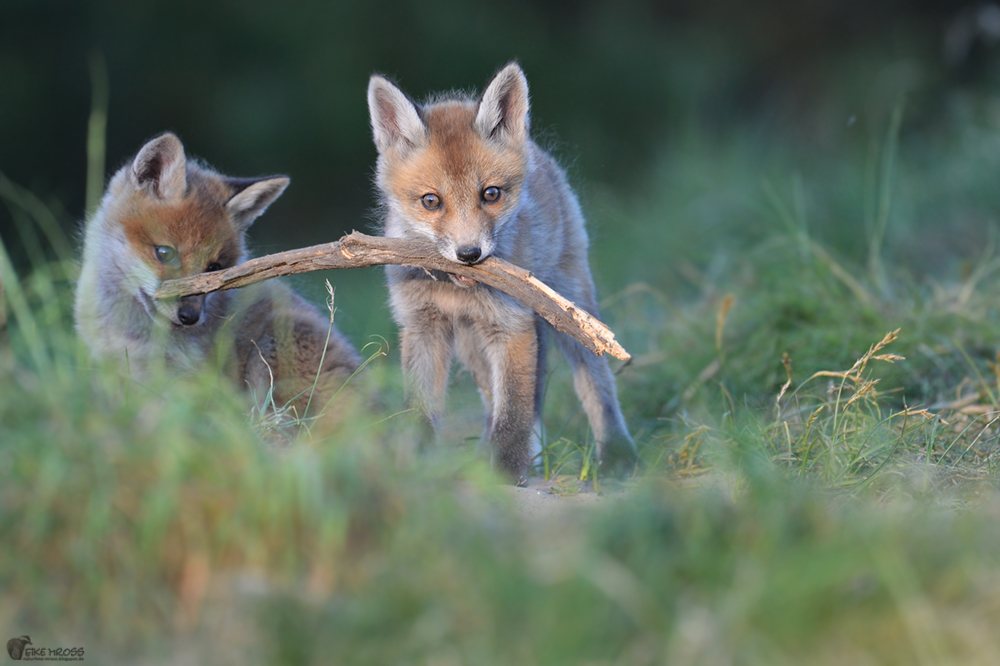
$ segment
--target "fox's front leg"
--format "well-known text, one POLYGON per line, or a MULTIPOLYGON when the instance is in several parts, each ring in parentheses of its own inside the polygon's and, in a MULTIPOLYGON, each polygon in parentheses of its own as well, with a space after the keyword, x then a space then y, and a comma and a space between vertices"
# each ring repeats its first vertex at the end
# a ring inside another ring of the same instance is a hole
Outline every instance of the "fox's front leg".
POLYGON ((410 407, 419 409, 425 416, 429 425, 436 430, 442 418, 453 344, 453 331, 450 323, 439 317, 416 318, 401 330, 401 358, 404 376, 406 403, 410 407))
POLYGON ((455 348, 458 357, 471 374, 478 388, 484 406, 485 414, 483 433, 480 444, 480 451, 485 451, 488 446, 490 434, 493 426, 493 383, 491 379, 491 366, 480 339, 480 332, 471 324, 455 326, 455 348))
POLYGON ((531 460, 530 444, 536 417, 536 401, 538 338, 533 318, 529 316, 512 329, 508 328, 485 327, 482 331, 483 346, 491 366, 493 416, 490 437, 492 448, 492 465, 494 470, 503 474, 514 484, 524 485, 531 460))

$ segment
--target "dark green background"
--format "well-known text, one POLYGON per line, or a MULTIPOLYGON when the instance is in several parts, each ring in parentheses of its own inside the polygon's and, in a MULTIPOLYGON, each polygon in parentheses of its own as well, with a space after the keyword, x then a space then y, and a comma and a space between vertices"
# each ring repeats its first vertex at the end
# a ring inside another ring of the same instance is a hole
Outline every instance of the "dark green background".
MULTIPOLYGON (((387 73, 418 99, 436 90, 481 88, 496 69, 513 58, 521 61, 532 92, 534 132, 567 166, 598 235, 610 233, 592 203, 595 189, 637 202, 659 186, 650 175, 690 135, 720 144, 749 127, 764 151, 774 140, 820 151, 844 141, 844 127, 856 127, 861 146, 885 126, 888 111, 904 89, 913 91, 907 106, 907 133, 931 127, 953 91, 987 87, 994 81, 996 54, 986 38, 973 39, 962 57, 949 63, 943 47, 946 32, 972 4, 939 0, 757 0, 680 0, 672 2, 513 2, 481 4, 445 0, 347 3, 178 0, 173 2, 71 2, 3 0, 0 11, 0 172, 65 209, 68 228, 83 218, 86 161, 85 141, 91 93, 88 61, 96 54, 105 60, 110 82, 106 172, 116 169, 150 137, 167 129, 179 133, 189 153, 232 175, 289 174, 293 185, 252 231, 254 252, 261 254, 333 239, 352 229, 371 229, 373 149, 364 94, 370 73, 387 73), (880 82, 894 62, 899 72, 880 82)), ((17 240, 6 209, 0 206, 0 230, 18 262, 17 240)))

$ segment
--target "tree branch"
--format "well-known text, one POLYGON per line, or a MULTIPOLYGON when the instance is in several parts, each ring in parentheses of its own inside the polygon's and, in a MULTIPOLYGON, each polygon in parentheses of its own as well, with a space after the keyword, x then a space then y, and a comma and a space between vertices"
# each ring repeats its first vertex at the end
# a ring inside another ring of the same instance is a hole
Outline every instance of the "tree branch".
POLYGON ((370 236, 355 231, 335 242, 255 258, 227 269, 164 282, 154 296, 158 299, 174 298, 242 287, 274 277, 326 269, 353 268, 389 264, 424 268, 466 277, 490 286, 515 298, 533 309, 554 327, 576 338, 595 354, 600 355, 606 352, 621 360, 628 360, 632 357, 615 341, 613 333, 601 322, 537 279, 528 271, 493 256, 475 266, 454 263, 442 257, 430 242, 370 236))

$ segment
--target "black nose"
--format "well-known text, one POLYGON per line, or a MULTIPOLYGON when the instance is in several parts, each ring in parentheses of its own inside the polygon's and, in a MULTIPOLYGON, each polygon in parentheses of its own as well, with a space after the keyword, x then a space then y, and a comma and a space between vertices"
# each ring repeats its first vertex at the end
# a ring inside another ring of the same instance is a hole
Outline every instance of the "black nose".
POLYGON ((184 325, 188 326, 197 324, 201 316, 201 309, 197 305, 190 303, 184 303, 179 308, 177 312, 178 320, 184 325))
POLYGON ((467 264, 473 264, 480 259, 481 255, 482 255, 481 248, 477 246, 464 246, 459 248, 458 248, 456 253, 459 260, 467 264))

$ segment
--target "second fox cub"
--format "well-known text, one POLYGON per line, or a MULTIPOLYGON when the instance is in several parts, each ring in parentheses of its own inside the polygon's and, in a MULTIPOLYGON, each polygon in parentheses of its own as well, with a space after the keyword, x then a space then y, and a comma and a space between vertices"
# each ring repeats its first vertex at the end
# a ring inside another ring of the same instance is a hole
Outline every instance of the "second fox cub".
MULTIPOLYGON (((430 239, 446 259, 472 265, 495 255, 522 267, 597 317, 598 310, 587 258, 588 241, 580 208, 560 167, 529 138, 529 102, 526 78, 518 65, 512 63, 501 69, 478 100, 461 97, 444 97, 419 106, 385 78, 373 75, 368 88, 368 101, 378 158, 376 179, 385 212, 384 233, 389 237, 430 239)), ((480 389, 487 410, 485 435, 491 443, 493 467, 517 483, 523 482, 532 459, 532 436, 540 415, 548 324, 520 302, 486 286, 449 274, 430 274, 421 268, 387 267, 392 312, 401 328, 401 354, 411 396, 435 426, 442 414, 450 365, 454 353, 470 369, 480 389)), ((573 368, 575 387, 588 416, 604 469, 627 470, 634 468, 637 454, 619 407, 614 379, 607 362, 564 333, 554 335, 573 368)))
POLYGON ((228 268, 246 259, 245 234, 253 222, 284 191, 290 180, 282 176, 247 179, 226 177, 187 157, 177 136, 167 132, 147 142, 131 162, 114 174, 97 212, 86 223, 83 264, 74 304, 77 330, 95 358, 127 362, 131 371, 143 377, 158 366, 170 371, 192 371, 217 360, 236 381, 262 397, 274 384, 273 401, 278 406, 291 402, 302 410, 319 372, 317 404, 361 365, 355 348, 318 311, 286 287, 275 282, 251 286, 236 293, 227 291, 158 302, 152 296, 163 280, 228 268))

